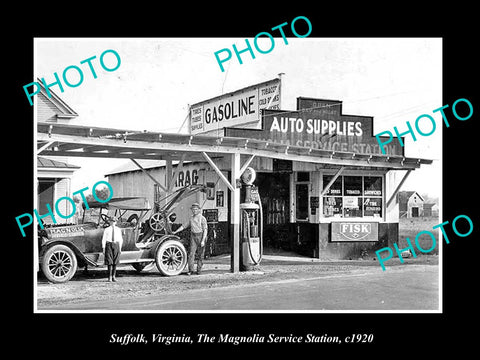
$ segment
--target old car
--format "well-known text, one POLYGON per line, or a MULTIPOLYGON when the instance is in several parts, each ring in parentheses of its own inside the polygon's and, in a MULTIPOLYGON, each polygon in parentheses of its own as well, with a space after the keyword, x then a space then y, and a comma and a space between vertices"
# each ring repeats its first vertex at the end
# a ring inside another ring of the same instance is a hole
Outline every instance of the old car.
POLYGON ((175 219, 174 207, 179 201, 196 192, 205 190, 203 185, 191 185, 180 189, 170 195, 170 200, 161 208, 157 203, 156 210, 144 223, 143 221, 152 208, 146 198, 140 197, 111 198, 107 203, 88 201, 88 207, 83 203, 85 209, 82 220, 77 224, 72 224, 47 226, 39 232, 39 262, 42 272, 49 281, 56 283, 66 282, 74 276, 78 268, 91 266, 96 267, 104 266, 104 255, 102 249, 102 238, 109 215, 119 218, 116 225, 121 229, 123 240, 120 258, 120 264, 130 264, 139 272, 151 264, 155 264, 161 274, 168 276, 178 275, 183 271, 187 263, 187 252, 181 238, 172 234, 171 224, 175 219))

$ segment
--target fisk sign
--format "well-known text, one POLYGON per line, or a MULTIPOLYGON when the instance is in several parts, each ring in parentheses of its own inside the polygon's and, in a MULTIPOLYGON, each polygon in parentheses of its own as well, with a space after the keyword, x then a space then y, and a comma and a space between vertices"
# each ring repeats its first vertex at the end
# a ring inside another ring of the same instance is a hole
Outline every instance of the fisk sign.
POLYGON ((378 223, 374 222, 332 222, 332 241, 378 241, 378 223))

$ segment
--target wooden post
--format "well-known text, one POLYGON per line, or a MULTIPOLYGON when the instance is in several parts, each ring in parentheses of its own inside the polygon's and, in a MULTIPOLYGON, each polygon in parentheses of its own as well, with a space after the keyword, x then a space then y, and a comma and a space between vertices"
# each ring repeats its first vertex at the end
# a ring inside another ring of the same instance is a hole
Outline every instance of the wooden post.
POLYGON ((171 178, 170 185, 171 186, 166 189, 170 192, 174 185, 177 180, 179 172, 183 169, 183 166, 185 158, 187 154, 185 153, 183 153, 180 161, 175 168, 175 169, 171 178))
POLYGON ((236 180, 241 176, 240 169, 240 154, 235 153, 231 155, 231 182, 234 188, 231 192, 231 201, 230 208, 232 228, 231 257, 231 272, 235 273, 239 272, 239 268, 240 238, 240 189, 236 187, 236 180))
POLYGON ((250 164, 255 157, 255 155, 250 155, 250 157, 249 157, 241 168, 240 171, 240 175, 243 174, 243 173, 250 164))
MULTIPOLYGON (((202 154, 205 159, 210 165, 224 183, 232 192, 235 190, 234 184, 235 186, 235 178, 232 178, 233 186, 228 180, 225 176, 209 156, 204 152, 202 152, 202 154)), ((239 173, 240 169, 240 155, 238 154, 232 154, 232 159, 234 155, 238 155, 238 169, 237 174, 238 172, 238 179, 241 174, 239 173)), ((233 165, 233 159, 232 161, 232 167, 233 165)))
POLYGON ((389 200, 387 201, 386 208, 388 208, 388 207, 393 200, 394 200, 396 195, 406 180, 410 174, 412 170, 410 168, 404 176, 400 182, 397 187, 392 194, 389 200))
POLYGON ((166 163, 165 172, 165 186, 167 190, 167 195, 171 192, 172 186, 172 160, 171 156, 167 155, 168 156, 165 156, 166 163))

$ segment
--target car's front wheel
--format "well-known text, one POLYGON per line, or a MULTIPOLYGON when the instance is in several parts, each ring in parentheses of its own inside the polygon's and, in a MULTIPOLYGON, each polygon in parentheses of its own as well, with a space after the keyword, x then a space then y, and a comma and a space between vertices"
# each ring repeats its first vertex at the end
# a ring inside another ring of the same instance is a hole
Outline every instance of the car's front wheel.
POLYGON ((77 269, 77 260, 75 254, 68 246, 62 245, 54 245, 45 252, 42 263, 42 270, 46 278, 50 281, 56 283, 61 283, 69 281, 74 275, 77 269))
POLYGON ((184 269, 187 263, 187 253, 182 243, 176 240, 167 240, 160 245, 157 250, 155 255, 155 259, 157 267, 162 274, 168 276, 174 276, 180 274, 184 269))

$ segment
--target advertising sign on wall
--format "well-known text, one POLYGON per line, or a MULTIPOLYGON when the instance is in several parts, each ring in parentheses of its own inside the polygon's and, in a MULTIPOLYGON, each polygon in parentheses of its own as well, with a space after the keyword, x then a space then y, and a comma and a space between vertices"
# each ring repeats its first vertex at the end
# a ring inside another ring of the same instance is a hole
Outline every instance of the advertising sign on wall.
POLYGON ((260 111, 262 109, 280 109, 280 79, 275 79, 269 81, 254 85, 195 104, 190 107, 190 134, 197 134, 240 125, 249 124, 253 127, 260 122, 261 118, 260 111))
POLYGON ((378 222, 332 222, 331 227, 331 241, 378 241, 378 222))
MULTIPOLYGON (((310 148, 357 153, 358 154, 383 154, 373 133, 373 117, 369 116, 349 115, 342 114, 342 101, 304 98, 297 98, 297 105, 298 109, 293 111, 279 110, 264 110, 262 127, 261 131, 257 130, 226 128, 225 136, 249 137, 261 139, 266 141, 310 148)), ((404 155, 404 148, 398 142, 386 145, 385 150, 388 155, 404 155)))

